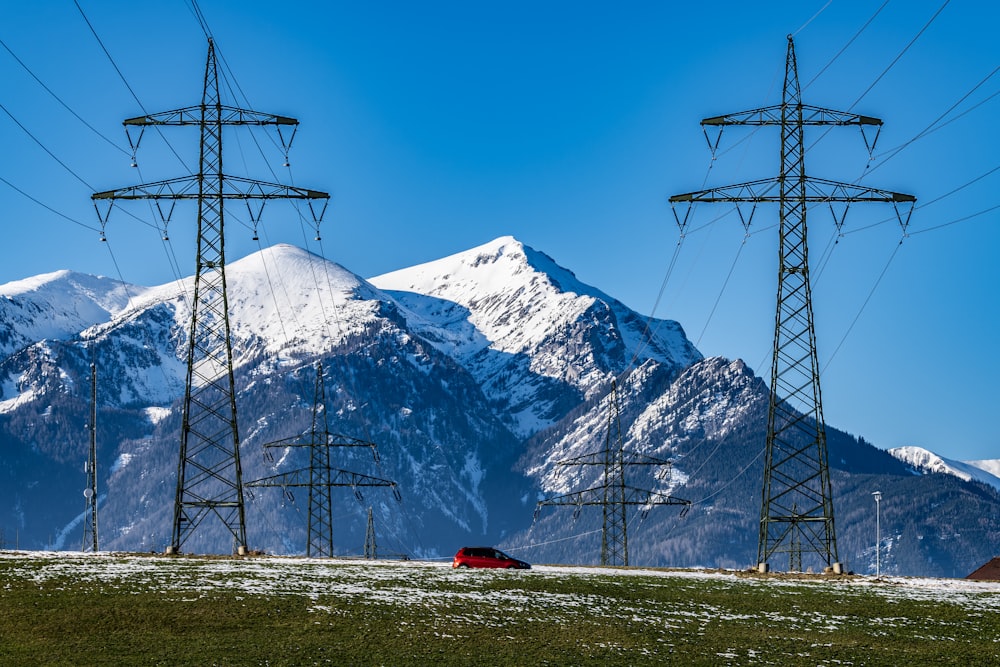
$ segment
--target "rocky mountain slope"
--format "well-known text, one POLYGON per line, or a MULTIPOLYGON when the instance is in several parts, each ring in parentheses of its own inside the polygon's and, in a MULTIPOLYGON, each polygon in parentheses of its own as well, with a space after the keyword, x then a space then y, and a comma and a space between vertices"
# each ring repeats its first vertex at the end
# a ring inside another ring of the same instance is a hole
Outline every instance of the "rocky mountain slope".
MULTIPOLYGON (((767 386, 743 361, 701 357, 677 322, 645 318, 513 238, 504 237, 462 253, 367 280, 298 248, 280 245, 231 263, 227 270, 244 480, 258 479, 308 465, 304 448, 266 449, 265 444, 307 432, 311 422, 317 361, 322 361, 330 430, 378 443, 378 461, 366 450, 340 448, 332 453, 335 467, 397 481, 403 501, 380 489, 334 488, 334 542, 338 554, 358 554, 364 542, 367 508, 374 509, 380 553, 446 558, 464 543, 496 543, 532 561, 590 563, 599 561, 600 508, 547 508, 534 520, 535 500, 597 484, 602 473, 596 466, 561 466, 558 462, 599 450, 607 437, 609 388, 617 380, 624 440, 629 452, 673 460, 671 468, 630 467, 628 482, 693 502, 683 519, 676 507, 653 507, 629 517, 630 561, 637 564, 745 567, 755 560, 767 386)), ((81 541, 90 362, 98 367, 100 530, 103 549, 162 550, 170 539, 191 290, 189 280, 147 289, 62 271, 0 286, 0 543, 25 548, 77 548, 81 541)), ((911 465, 831 427, 829 441, 841 561, 860 572, 874 568, 874 522, 871 491, 882 490, 882 570, 911 574, 965 575, 994 554, 1000 534, 997 489, 946 475, 914 475, 911 465)), ((276 553, 302 553, 305 549, 307 501, 305 489, 257 488, 246 491, 249 546, 276 553)), ((184 549, 228 553, 232 546, 221 527, 205 523, 184 549)))

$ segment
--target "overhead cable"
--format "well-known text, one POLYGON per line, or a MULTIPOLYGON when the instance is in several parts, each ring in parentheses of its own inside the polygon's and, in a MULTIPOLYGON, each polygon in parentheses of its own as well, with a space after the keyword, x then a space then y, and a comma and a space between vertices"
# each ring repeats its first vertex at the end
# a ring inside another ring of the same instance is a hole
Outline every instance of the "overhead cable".
POLYGON ((73 109, 44 83, 9 47, 1 38, 0 44, 23 69, 47 92, 72 115, 95 134, 116 149, 128 156, 128 151, 99 131, 88 122, 73 109))

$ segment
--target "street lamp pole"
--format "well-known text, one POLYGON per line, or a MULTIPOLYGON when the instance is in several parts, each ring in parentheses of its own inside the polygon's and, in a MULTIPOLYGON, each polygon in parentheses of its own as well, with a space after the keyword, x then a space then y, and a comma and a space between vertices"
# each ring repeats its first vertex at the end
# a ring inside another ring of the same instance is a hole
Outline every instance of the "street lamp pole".
POLYGON ((880 579, 880 503, 882 495, 880 491, 876 491, 872 493, 876 506, 876 579, 880 579))

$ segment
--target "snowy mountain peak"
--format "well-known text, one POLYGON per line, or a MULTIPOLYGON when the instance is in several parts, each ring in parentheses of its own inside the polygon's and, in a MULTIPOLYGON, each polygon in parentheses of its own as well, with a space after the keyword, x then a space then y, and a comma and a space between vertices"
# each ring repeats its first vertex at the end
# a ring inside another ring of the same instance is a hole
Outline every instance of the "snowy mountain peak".
POLYGON ((571 387, 588 397, 632 364, 652 359, 678 372, 701 357, 676 322, 643 317, 601 291, 583 283, 548 256, 529 247, 508 235, 480 246, 441 259, 372 278, 371 283, 390 294, 406 310, 409 326, 457 361, 475 377, 490 398, 513 406, 516 433, 527 434, 547 425, 562 409, 545 396, 557 395, 556 387, 571 387))
POLYGON ((0 285, 0 354, 9 354, 35 341, 46 339, 67 339, 96 324, 107 322, 127 306, 131 298, 141 295, 146 290, 112 279, 62 270, 0 285))
POLYGON ((317 288, 330 293, 337 304, 352 299, 377 299, 385 297, 363 279, 340 265, 301 248, 287 244, 276 244, 233 262, 227 266, 227 281, 234 291, 266 294, 271 292, 291 298, 295 294, 303 295, 316 292, 317 288))
POLYGON ((892 456, 912 467, 914 471, 921 474, 930 473, 940 473, 953 475, 965 481, 977 481, 1000 489, 1000 466, 997 461, 985 461, 965 462, 948 459, 922 448, 913 446, 906 446, 888 450, 892 456))
POLYGON ((36 303, 57 303, 68 304, 91 303, 107 312, 116 312, 127 305, 130 292, 135 293, 143 288, 125 284, 118 280, 100 276, 94 276, 67 270, 60 270, 10 282, 0 285, 0 295, 8 300, 23 299, 30 300, 36 303))
POLYGON ((511 236, 503 236, 485 244, 436 260, 379 276, 371 281, 384 289, 408 291, 445 298, 466 305, 486 295, 541 283, 549 291, 591 296, 609 301, 614 301, 602 292, 578 281, 572 272, 560 266, 548 256, 529 247, 511 236))
MULTIPOLYGON (((227 289, 234 339, 247 341, 246 351, 263 350, 274 352, 312 354, 322 351, 346 337, 361 330, 376 317, 381 304, 392 300, 365 280, 336 263, 292 245, 277 244, 227 264, 227 289)), ((183 292, 189 291, 193 278, 188 278, 183 285, 171 283, 159 287, 149 300, 174 302, 177 325, 186 327, 191 312, 183 292)))

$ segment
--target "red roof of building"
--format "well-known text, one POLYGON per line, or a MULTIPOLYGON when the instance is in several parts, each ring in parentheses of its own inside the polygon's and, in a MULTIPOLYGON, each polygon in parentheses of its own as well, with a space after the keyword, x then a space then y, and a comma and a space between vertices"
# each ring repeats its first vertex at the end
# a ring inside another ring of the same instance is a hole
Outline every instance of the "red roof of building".
POLYGON ((975 571, 967 576, 966 579, 985 580, 996 580, 1000 581, 1000 557, 995 557, 975 571))

